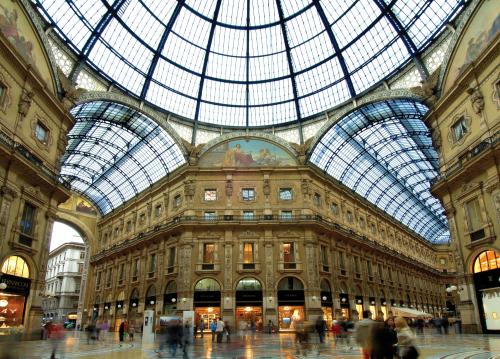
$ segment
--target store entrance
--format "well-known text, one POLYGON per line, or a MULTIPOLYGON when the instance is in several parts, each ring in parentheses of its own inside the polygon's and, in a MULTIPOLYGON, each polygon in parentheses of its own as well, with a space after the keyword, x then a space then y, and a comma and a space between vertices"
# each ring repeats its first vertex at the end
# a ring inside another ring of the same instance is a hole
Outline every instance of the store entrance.
POLYGON ((264 326, 263 319, 263 301, 262 288, 260 283, 261 282, 254 278, 248 277, 240 280, 237 285, 236 290, 236 327, 240 332, 249 331, 262 331, 264 326))
POLYGON ((295 331, 298 323, 305 320, 305 303, 304 288, 301 281, 294 277, 285 277, 278 283, 278 325, 280 331, 295 331))

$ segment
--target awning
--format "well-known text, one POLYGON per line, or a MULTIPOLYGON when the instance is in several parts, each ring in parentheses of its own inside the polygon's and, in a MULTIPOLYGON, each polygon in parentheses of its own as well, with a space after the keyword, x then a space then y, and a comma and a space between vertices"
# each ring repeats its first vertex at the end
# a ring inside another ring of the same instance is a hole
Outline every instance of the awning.
POLYGON ((392 310, 394 315, 396 316, 409 317, 413 318, 418 317, 432 317, 434 316, 430 314, 419 310, 408 308, 397 307, 393 307, 392 310))

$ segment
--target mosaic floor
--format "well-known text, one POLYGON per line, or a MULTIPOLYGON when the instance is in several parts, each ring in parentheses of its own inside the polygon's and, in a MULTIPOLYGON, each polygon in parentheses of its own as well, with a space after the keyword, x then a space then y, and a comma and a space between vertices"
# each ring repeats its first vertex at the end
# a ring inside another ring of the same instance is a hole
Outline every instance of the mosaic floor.
MULTIPOLYGON (((310 358, 361 358, 360 351, 356 346, 351 347, 345 343, 335 346, 332 336, 327 338, 326 343, 320 346, 315 338, 305 352, 296 348, 293 335, 289 334, 257 334, 253 336, 233 337, 230 343, 212 343, 210 337, 197 338, 184 355, 181 348, 177 351, 176 358, 207 358, 214 359, 222 358, 243 359, 269 359, 274 358, 287 359, 310 358)), ((168 350, 158 353, 159 344, 141 344, 139 340, 119 344, 117 336, 110 334, 101 341, 88 344, 84 336, 80 339, 80 333, 67 333, 66 337, 62 342, 58 343, 57 358, 82 358, 135 359, 172 358, 168 350)), ((422 358, 437 359, 475 359, 500 358, 500 336, 488 335, 441 335, 429 333, 418 337, 418 347, 422 358)), ((49 341, 13 342, 8 343, 4 341, 0 342, 0 358, 44 359, 50 358, 53 342, 49 341)))

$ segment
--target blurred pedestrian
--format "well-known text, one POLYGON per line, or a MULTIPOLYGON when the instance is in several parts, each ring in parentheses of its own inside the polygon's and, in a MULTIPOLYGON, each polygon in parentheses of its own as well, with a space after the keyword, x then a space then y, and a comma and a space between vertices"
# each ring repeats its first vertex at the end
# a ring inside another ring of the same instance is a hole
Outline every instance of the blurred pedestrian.
POLYGON ((372 339, 372 331, 374 322, 371 318, 371 312, 368 310, 364 310, 362 314, 363 319, 357 322, 355 328, 355 338, 357 343, 361 346, 363 354, 363 359, 369 359, 371 354, 373 337, 372 339))
POLYGON ((212 342, 215 342, 216 335, 217 323, 215 317, 210 324, 210 328, 212 336, 212 342))
POLYGON ((395 329, 394 319, 391 317, 384 322, 376 322, 374 325, 373 334, 373 338, 372 359, 393 359, 396 354, 396 346, 398 341, 397 336, 395 329))
POLYGON ((415 359, 419 357, 419 353, 415 345, 415 336, 409 327, 406 321, 403 317, 396 317, 394 321, 395 321, 398 343, 398 350, 399 358, 404 359, 415 359))
POLYGON ((125 330, 125 323, 123 320, 120 324, 119 329, 119 340, 121 344, 124 340, 125 330))
POLYGON ((327 327, 326 321, 324 319, 323 315, 319 315, 317 319, 315 325, 315 330, 318 334, 319 340, 320 343, 324 343, 325 339, 325 334, 327 327))

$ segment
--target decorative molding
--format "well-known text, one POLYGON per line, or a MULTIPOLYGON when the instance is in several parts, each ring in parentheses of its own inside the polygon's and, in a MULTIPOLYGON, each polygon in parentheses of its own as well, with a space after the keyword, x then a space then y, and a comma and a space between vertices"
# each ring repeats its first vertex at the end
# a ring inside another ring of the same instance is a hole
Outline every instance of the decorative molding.
POLYGON ((471 134, 471 124, 472 120, 470 116, 468 115, 467 110, 463 110, 463 111, 453 116, 449 126, 448 127, 448 133, 447 138, 449 143, 452 147, 456 147, 460 146, 464 143, 466 138, 471 134), (467 130, 462 137, 458 140, 454 139, 453 130, 452 128, 463 116, 467 130))

